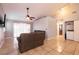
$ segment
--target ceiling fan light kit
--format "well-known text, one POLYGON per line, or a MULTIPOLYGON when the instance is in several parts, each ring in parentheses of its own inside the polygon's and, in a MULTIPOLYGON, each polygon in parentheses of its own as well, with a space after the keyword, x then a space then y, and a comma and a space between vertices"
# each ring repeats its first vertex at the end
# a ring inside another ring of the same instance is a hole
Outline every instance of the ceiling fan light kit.
POLYGON ((33 21, 31 20, 35 19, 35 17, 31 17, 29 14, 29 8, 25 8, 27 9, 27 13, 26 20, 29 21, 33 21))

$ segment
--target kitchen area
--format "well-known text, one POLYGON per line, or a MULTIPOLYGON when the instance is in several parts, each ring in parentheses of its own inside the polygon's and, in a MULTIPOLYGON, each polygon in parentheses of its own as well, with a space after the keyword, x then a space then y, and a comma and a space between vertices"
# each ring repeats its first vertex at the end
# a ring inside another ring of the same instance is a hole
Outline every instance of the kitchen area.
POLYGON ((75 40, 74 39, 74 21, 66 21, 65 24, 65 39, 75 40))
POLYGON ((65 35, 64 35, 66 40, 70 40, 79 41, 79 20, 75 20, 73 21, 66 21, 65 24, 65 35))

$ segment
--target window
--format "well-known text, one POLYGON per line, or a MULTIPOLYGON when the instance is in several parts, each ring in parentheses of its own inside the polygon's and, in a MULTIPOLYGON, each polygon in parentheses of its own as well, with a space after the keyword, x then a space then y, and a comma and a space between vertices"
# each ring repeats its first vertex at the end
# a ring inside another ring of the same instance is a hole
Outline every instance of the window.
POLYGON ((14 33, 14 37, 19 37, 21 33, 30 33, 30 24, 22 23, 14 23, 13 25, 14 33))

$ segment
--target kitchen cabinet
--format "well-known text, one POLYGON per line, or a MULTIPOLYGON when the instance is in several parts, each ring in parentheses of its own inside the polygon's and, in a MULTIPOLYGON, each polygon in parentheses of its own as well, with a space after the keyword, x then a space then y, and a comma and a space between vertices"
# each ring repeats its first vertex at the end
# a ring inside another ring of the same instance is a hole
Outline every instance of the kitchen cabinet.
POLYGON ((65 22, 65 26, 66 38, 64 39, 66 39, 74 40, 74 21, 67 21, 65 22))
POLYGON ((66 33, 67 35, 67 39, 72 40, 74 40, 74 31, 67 31, 66 33))

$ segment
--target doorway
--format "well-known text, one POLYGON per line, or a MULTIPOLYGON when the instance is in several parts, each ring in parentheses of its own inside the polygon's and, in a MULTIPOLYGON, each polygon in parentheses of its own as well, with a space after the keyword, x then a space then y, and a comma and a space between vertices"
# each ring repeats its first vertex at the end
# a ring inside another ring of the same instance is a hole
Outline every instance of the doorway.
POLYGON ((63 22, 62 21, 58 21, 57 24, 57 36, 62 36, 63 38, 63 22))
POLYGON ((59 24, 59 35, 62 35, 63 33, 63 24, 59 24))

